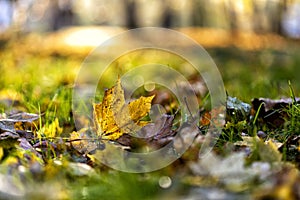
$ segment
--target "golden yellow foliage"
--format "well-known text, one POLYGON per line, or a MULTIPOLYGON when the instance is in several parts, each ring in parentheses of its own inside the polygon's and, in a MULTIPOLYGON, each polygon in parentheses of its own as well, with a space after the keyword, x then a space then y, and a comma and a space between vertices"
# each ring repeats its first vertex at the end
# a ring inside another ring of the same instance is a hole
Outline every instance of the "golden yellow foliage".
POLYGON ((98 135, 105 139, 113 140, 117 139, 124 134, 136 131, 140 126, 146 125, 145 121, 140 121, 140 119, 147 115, 151 108, 151 103, 154 96, 146 97, 142 97, 127 104, 125 103, 124 92, 123 88, 122 88, 120 79, 118 79, 116 85, 109 89, 105 91, 102 103, 96 104, 93 105, 94 111, 94 121, 98 135))
POLYGON ((55 118, 55 119, 52 123, 45 126, 41 129, 41 132, 45 134, 46 137, 50 137, 51 138, 55 137, 60 136, 60 135, 63 131, 63 129, 64 128, 60 127, 58 118, 55 118))

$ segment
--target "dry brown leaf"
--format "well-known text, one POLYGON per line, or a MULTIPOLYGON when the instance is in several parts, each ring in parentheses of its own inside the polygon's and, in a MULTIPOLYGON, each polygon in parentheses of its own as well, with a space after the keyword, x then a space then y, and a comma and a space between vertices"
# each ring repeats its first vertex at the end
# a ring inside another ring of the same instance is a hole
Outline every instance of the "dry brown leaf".
POLYGON ((252 108, 251 113, 254 117, 257 113, 259 109, 258 117, 268 124, 272 127, 280 127, 285 124, 284 123, 288 117, 286 110, 287 109, 288 109, 290 105, 292 105, 294 101, 299 104, 300 102, 300 98, 295 98, 295 100, 290 98, 275 99, 263 98, 256 98, 252 100, 252 108), (260 110, 259 111, 260 104, 261 106, 260 110))

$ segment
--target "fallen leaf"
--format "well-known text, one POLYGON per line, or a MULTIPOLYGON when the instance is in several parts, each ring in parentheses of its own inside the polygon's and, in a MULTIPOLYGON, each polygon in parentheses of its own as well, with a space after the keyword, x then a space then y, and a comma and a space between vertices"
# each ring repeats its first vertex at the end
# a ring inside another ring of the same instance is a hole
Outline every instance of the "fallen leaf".
POLYGON ((240 146, 250 147, 251 149, 257 153, 257 155, 251 155, 254 156, 258 156, 257 160, 258 159, 261 161, 272 163, 273 162, 280 162, 282 158, 282 154, 278 150, 281 145, 282 144, 278 144, 270 140, 266 141, 265 142, 258 137, 254 137, 244 136, 242 137, 243 141, 238 141, 234 143, 235 145, 240 146))
POLYGON ((36 114, 21 112, 22 113, 17 113, 9 115, 4 119, 0 119, 0 132, 5 132, 5 131, 9 132, 16 133, 17 130, 29 130, 35 128, 35 125, 33 124, 40 116, 36 114))
MULTIPOLYGON (((265 98, 256 98, 252 100, 252 108, 251 113, 254 117, 255 116, 259 109, 260 105, 262 105, 259 111, 258 116, 260 118, 265 122, 273 127, 279 127, 283 125, 285 121, 285 120, 288 116, 286 111, 284 110, 286 109, 293 103, 294 99, 288 98, 276 99, 276 100, 265 98)), ((300 103, 300 98, 295 98, 296 103, 300 103)))
POLYGON ((211 113, 210 112, 206 112, 201 116, 200 121, 200 126, 209 126, 211 119, 211 113))
POLYGON ((12 119, 24 122, 32 122, 38 119, 39 119, 40 116, 36 114, 32 113, 20 112, 16 113, 15 113, 8 115, 9 120, 10 119, 12 119))
POLYGON ((19 143, 19 147, 21 147, 24 151, 24 152, 23 156, 28 158, 27 159, 31 158, 29 159, 33 160, 38 160, 42 165, 43 161, 42 163, 42 158, 41 154, 39 154, 33 146, 24 138, 20 138, 17 140, 21 143, 19 143))
POLYGON ((200 126, 209 126, 210 124, 217 127, 223 127, 225 124, 224 115, 225 111, 224 110, 225 108, 221 106, 222 107, 215 108, 210 111, 204 112, 205 113, 201 115, 199 123, 200 126))
POLYGON ((233 120, 238 121, 247 119, 250 113, 251 107, 250 105, 242 101, 235 97, 232 97, 228 96, 227 98, 226 105, 227 113, 226 117, 226 121, 231 121, 233 120))
POLYGON ((140 129, 141 126, 146 126, 147 122, 139 120, 147 115, 151 108, 151 103, 154 96, 146 97, 142 97, 127 104, 125 103, 124 92, 123 88, 122 88, 120 79, 118 79, 116 85, 109 89, 105 91, 102 103, 96 104, 93 105, 94 111, 94 121, 98 135, 100 135, 103 139, 114 140, 118 139, 121 136, 126 133, 135 132, 140 129))
POLYGON ((125 145, 123 146, 128 146, 132 149, 137 149, 135 148, 141 147, 145 145, 152 147, 156 149, 160 148, 173 140, 174 136, 176 133, 176 131, 172 129, 174 118, 176 116, 164 114, 157 120, 153 123, 150 123, 141 128, 136 134, 137 137, 133 137, 129 135, 123 135, 119 138, 116 141, 120 144, 125 145))
POLYGON ((9 149, 9 148, 13 147, 17 144, 18 144, 17 138, 18 140, 19 136, 19 135, 15 133, 6 131, 7 132, 0 133, 0 145, 1 147, 9 149))
POLYGON ((174 115, 170 115, 164 114, 157 120, 154 123, 147 125, 141 129, 141 135, 142 135, 146 138, 148 138, 152 140, 157 140, 168 137, 174 134, 174 131, 172 131, 172 127, 175 116, 174 115), (153 136, 154 137, 149 137, 149 136, 153 136))
POLYGON ((14 125, 16 121, 15 120, 7 119, 0 119, 0 132, 7 132, 16 133, 16 131, 14 125))
MULTIPOLYGON (((261 103, 263 103, 263 109, 266 113, 267 112, 271 110, 282 108, 293 103, 294 99, 288 98, 275 99, 263 98, 256 98, 252 100, 253 107, 256 112, 261 103)), ((300 103, 300 98, 295 98, 296 102, 296 103, 300 103)))
POLYGON ((0 121, 0 145, 5 148, 10 148, 19 143, 17 140, 21 137, 29 138, 33 138, 31 136, 31 132, 35 127, 34 123, 39 117, 39 115, 29 113, 25 113, 21 112, 23 113, 18 113, 9 115, 1 118, 0 121))

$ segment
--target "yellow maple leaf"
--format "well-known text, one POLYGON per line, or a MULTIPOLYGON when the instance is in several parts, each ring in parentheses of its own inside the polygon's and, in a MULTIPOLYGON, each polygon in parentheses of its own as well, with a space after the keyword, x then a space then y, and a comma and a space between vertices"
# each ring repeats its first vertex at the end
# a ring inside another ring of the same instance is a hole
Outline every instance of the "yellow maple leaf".
POLYGON ((142 97, 127 104, 125 103, 124 92, 123 88, 122 88, 120 79, 118 79, 116 85, 109 89, 105 91, 102 103, 97 104, 93 104, 94 123, 96 127, 97 133, 99 135, 104 139, 115 140, 121 136, 126 133, 134 132, 140 129, 140 127, 146 125, 145 121, 140 121, 140 119, 147 115, 151 108, 151 103, 154 97, 154 95, 147 97, 142 97))

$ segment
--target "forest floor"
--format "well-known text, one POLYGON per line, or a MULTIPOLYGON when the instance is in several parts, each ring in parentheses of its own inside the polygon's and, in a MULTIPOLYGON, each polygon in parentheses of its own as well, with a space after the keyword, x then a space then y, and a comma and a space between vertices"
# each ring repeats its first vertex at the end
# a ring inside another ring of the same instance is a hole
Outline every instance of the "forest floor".
MULTIPOLYGON (((226 106, 226 117, 221 127, 221 132, 211 152, 201 158, 197 157, 205 135, 217 109, 210 110, 206 103, 210 96, 204 91, 199 98, 199 119, 196 124, 199 132, 193 144, 178 160, 163 168, 149 173, 129 173, 118 171, 104 165, 97 155, 107 147, 101 137, 91 139, 85 136, 96 129, 95 124, 82 119, 78 122, 89 130, 76 130, 72 101, 75 81, 89 48, 70 49, 66 46, 56 46, 54 36, 49 37, 51 42, 43 42, 43 36, 31 35, 24 37, 1 38, 0 72, 0 199, 171 199, 300 199, 300 98, 300 70, 300 47, 297 43, 278 36, 261 37, 255 36, 252 43, 233 42, 216 34, 218 38, 219 44, 208 43, 204 46, 216 64, 222 77, 227 95, 226 106), (48 43, 50 47, 45 48, 44 43, 48 43), (260 41, 256 46, 254 41, 260 41), (39 41, 41 46, 38 51, 39 41)), ((178 131, 178 124, 186 123, 177 115, 178 109, 176 100, 171 95, 164 97, 165 93, 158 88, 155 92, 156 96, 153 101, 164 107, 169 118, 174 117, 153 143, 140 142, 129 139, 111 139, 113 144, 131 151, 146 151, 145 145, 152 145, 158 147, 165 145, 165 140, 172 141, 178 131)), ((195 85, 203 85, 203 79, 191 75, 189 81, 195 85)), ((197 41, 203 40, 196 31, 183 30, 197 41)), ((185 67, 181 61, 169 60, 170 65, 179 68, 185 67)), ((97 97, 99 102, 105 99, 104 88, 98 87, 101 94, 97 97)), ((110 86, 117 82, 118 76, 110 75, 113 82, 110 86)), ((243 42, 249 40, 249 36, 244 36, 243 42)), ((151 95, 143 90, 142 95, 151 95)), ((136 64, 137 60, 129 60, 136 64)))

